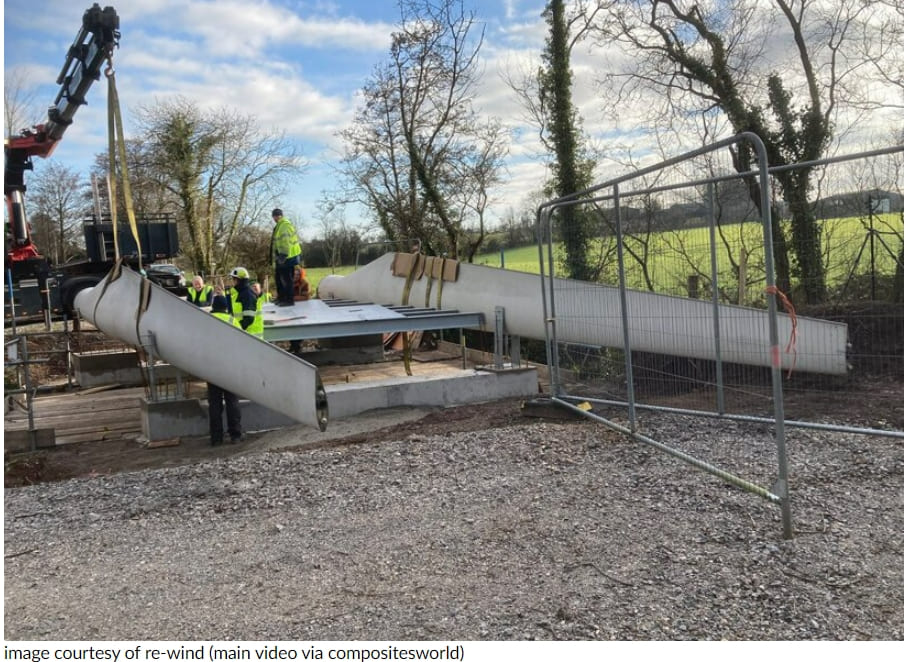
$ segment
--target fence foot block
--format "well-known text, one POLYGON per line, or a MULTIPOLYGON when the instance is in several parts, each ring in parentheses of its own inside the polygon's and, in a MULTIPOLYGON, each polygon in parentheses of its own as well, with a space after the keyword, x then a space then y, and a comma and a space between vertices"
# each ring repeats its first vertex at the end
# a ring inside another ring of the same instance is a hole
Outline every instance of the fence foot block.
POLYGON ((523 402, 521 405, 521 411, 522 415, 526 416, 558 420, 578 420, 584 418, 582 415, 557 404, 547 398, 535 398, 535 399, 523 402))

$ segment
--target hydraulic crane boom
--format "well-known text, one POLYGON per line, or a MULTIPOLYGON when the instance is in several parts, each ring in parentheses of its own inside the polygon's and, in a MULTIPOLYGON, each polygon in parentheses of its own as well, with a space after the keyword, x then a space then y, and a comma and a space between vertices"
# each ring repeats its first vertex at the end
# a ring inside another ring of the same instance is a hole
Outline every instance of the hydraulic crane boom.
POLYGON ((96 3, 83 14, 82 26, 69 50, 56 83, 61 86, 52 106, 49 107, 46 121, 5 140, 5 169, 4 188, 11 233, 11 244, 8 248, 7 258, 10 263, 41 257, 31 239, 24 206, 24 171, 33 169, 32 157, 46 158, 53 152, 80 106, 86 104, 86 94, 94 82, 99 80, 102 69, 119 42, 119 18, 113 7, 102 8, 96 3))
POLYGON ((131 233, 119 232, 110 217, 105 218, 99 210, 82 224, 85 243, 85 259, 66 259, 62 252, 57 255, 57 265, 42 254, 32 240, 25 208, 25 171, 33 169, 33 157, 49 157, 72 122, 80 106, 85 105, 87 93, 103 72, 112 76, 112 55, 120 40, 119 18, 113 7, 102 8, 96 3, 84 13, 81 27, 68 51, 56 82, 60 86, 45 121, 5 140, 5 168, 4 189, 8 218, 4 288, 5 320, 26 323, 43 319, 49 329, 53 315, 60 314, 77 326, 78 318, 74 305, 75 296, 83 289, 94 287, 111 269, 118 257, 131 267, 143 261, 147 264, 159 259, 170 258, 180 254, 175 220, 168 214, 145 213, 136 223, 140 240, 131 233))

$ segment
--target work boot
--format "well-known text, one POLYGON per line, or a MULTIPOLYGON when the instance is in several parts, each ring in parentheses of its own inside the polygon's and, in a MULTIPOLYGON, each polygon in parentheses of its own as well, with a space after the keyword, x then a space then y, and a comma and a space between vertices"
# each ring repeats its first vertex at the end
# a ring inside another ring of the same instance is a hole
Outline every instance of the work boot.
POLYGON ((211 446, 219 446, 223 444, 223 439, 221 438, 211 437, 210 442, 211 446))
POLYGON ((231 435, 230 442, 232 444, 237 444, 245 441, 246 437, 245 433, 240 433, 240 435, 231 435))

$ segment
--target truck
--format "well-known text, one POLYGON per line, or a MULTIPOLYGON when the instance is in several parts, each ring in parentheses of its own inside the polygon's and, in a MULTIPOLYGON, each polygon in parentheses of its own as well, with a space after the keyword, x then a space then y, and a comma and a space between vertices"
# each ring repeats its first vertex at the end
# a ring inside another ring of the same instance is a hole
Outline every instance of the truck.
MULTIPOLYGON (((76 294, 83 289, 94 286, 110 271, 115 261, 113 226, 109 217, 102 217, 96 203, 93 217, 82 222, 86 249, 86 259, 55 265, 43 255, 32 239, 25 206, 25 172, 33 169, 33 158, 48 158, 59 143, 79 108, 86 103, 86 93, 100 77, 105 64, 111 62, 114 49, 120 44, 119 18, 113 6, 102 8, 96 3, 84 13, 81 26, 72 45, 67 51, 64 64, 56 81, 60 88, 43 122, 4 140, 5 162, 4 190, 8 223, 4 277, 5 321, 27 322, 44 320, 48 325, 52 318, 64 316, 77 322, 73 304, 76 294)), ((176 256, 180 252, 175 219, 167 214, 143 215, 136 219, 141 248, 141 255, 127 223, 118 224, 117 233, 120 259, 133 267, 176 256)), ((178 293, 182 283, 161 283, 178 293)))

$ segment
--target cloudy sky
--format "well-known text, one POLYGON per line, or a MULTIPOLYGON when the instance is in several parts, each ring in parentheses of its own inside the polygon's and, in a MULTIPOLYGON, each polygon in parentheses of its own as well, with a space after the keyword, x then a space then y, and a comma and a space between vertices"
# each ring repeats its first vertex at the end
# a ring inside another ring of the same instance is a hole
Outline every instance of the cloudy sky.
MULTIPOLYGON (((336 162, 339 149, 336 133, 347 126, 358 103, 358 93, 377 63, 386 62, 391 32, 399 16, 394 0, 128 0, 113 4, 120 16, 122 37, 115 58, 118 89, 129 135, 129 109, 179 94, 206 107, 230 106, 257 117, 262 127, 278 127, 299 143, 310 166, 285 206, 314 231, 315 204, 323 191, 335 188, 331 165, 336 162)), ((477 20, 486 28, 484 75, 475 103, 478 111, 496 115, 514 131, 507 182, 498 192, 496 208, 500 215, 523 204, 527 193, 544 175, 537 135, 523 124, 523 114, 500 75, 505 67, 537 57, 545 35, 541 0, 486 0, 476 3, 477 20)), ((54 82, 90 1, 54 0, 4 0, 4 68, 7 75, 16 67, 36 87, 39 112, 52 101, 58 89, 54 82)), ((89 91, 88 106, 81 109, 51 158, 75 169, 86 169, 94 154, 106 150, 106 85, 102 79, 89 91)))
MULTIPOLYGON (((129 136, 129 110, 180 94, 209 109, 227 106, 255 116, 264 128, 278 127, 299 144, 310 166, 283 206, 298 220, 307 236, 319 229, 314 213, 322 192, 336 189, 332 170, 341 149, 335 134, 347 126, 359 102, 358 93, 377 64, 387 61, 390 34, 400 17, 395 0, 123 0, 113 3, 121 19, 121 44, 115 55, 118 88, 129 136)), ((512 140, 504 184, 497 190, 491 213, 497 219, 528 206, 528 194, 537 188, 545 173, 538 136, 503 77, 504 72, 517 77, 535 69, 545 37, 544 0, 465 0, 485 30, 482 79, 473 104, 479 113, 497 116, 510 130, 512 140)), ((34 86, 40 114, 58 92, 55 80, 90 0, 4 0, 4 72, 9 77, 13 71, 34 86)), ((591 54, 578 47, 573 58, 575 104, 580 108, 586 131, 619 152, 634 145, 637 114, 629 107, 617 117, 605 117, 595 79, 605 63, 614 64, 623 53, 591 54)), ((81 110, 51 158, 85 173, 95 154, 106 150, 106 86, 102 80, 89 91, 89 105, 81 110)))

